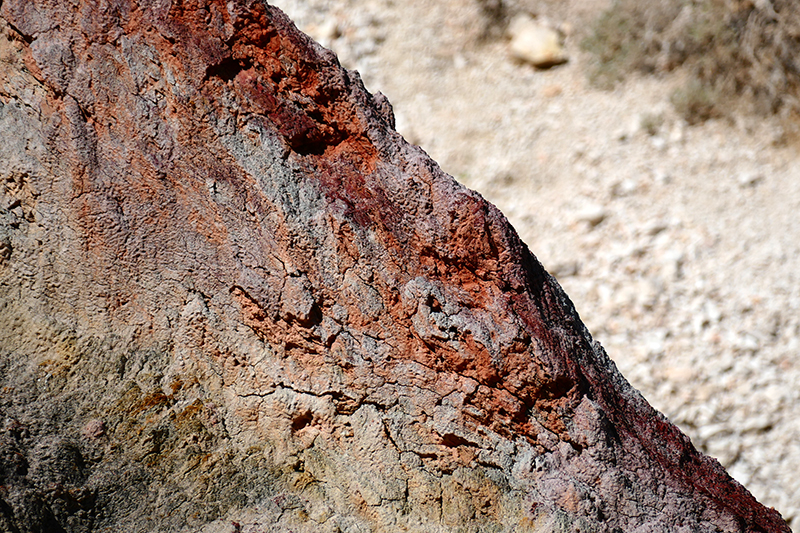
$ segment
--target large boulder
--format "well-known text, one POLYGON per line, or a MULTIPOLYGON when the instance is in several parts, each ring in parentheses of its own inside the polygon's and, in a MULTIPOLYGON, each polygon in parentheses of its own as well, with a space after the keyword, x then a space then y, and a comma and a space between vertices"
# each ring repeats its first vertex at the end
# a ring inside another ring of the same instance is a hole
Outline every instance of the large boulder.
POLYGON ((406 143, 395 131, 389 101, 365 90, 356 73, 341 69, 334 55, 301 34, 281 12, 259 0, 90 1, 6 0, 0 2, 0 373, 0 531, 425 531, 789 531, 777 512, 764 508, 713 459, 699 454, 686 437, 631 388, 587 331, 566 295, 493 206, 443 173, 420 148, 406 143))

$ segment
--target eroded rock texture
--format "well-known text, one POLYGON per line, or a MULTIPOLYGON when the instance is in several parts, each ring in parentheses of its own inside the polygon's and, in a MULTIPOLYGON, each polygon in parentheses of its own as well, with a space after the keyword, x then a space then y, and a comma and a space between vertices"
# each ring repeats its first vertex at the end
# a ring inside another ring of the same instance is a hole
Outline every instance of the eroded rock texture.
POLYGON ((0 3, 0 383, 0 531, 426 531, 789 531, 776 512, 762 507, 712 459, 699 455, 685 437, 630 387, 582 325, 570 302, 494 207, 447 176, 417 147, 409 145, 394 131, 391 107, 384 97, 367 94, 356 73, 340 69, 335 57, 298 32, 281 12, 257 0, 74 0, 5 0, 0 3))

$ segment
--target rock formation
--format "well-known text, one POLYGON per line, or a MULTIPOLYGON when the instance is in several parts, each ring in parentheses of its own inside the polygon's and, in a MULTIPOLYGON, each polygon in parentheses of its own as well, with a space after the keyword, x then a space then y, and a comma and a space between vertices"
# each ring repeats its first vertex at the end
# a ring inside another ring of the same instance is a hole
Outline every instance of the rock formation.
POLYGON ((419 147, 407 144, 394 130, 391 106, 382 95, 369 95, 356 74, 340 68, 334 55, 303 36, 281 12, 259 0, 75 0, 4 0, 0 2, 0 180, 0 421, 0 532, 62 531, 344 531, 789 531, 777 512, 764 508, 630 387, 582 324, 570 301, 494 207, 444 174, 419 147))

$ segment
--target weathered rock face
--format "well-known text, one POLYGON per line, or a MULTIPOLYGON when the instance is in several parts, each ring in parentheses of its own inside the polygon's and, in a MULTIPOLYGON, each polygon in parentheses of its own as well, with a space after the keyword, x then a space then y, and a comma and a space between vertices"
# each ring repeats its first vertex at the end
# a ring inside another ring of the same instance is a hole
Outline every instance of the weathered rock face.
POLYGON ((260 1, 187 0, 170 2, 5 0, 0 3, 0 179, 0 364, 2 431, 0 435, 0 530, 5 531, 563 531, 789 531, 777 512, 762 507, 713 460, 698 454, 686 438, 627 384, 581 323, 570 302, 496 209, 446 175, 420 150, 394 133, 391 107, 384 97, 368 95, 355 73, 341 69, 334 56, 299 33, 282 13, 260 1))

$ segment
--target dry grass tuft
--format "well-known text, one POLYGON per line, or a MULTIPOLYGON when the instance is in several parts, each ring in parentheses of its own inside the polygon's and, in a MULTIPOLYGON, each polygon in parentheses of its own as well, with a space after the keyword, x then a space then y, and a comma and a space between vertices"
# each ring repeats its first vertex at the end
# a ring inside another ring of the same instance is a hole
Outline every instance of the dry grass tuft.
POLYGON ((689 74, 686 86, 674 94, 673 102, 689 123, 700 122, 715 116, 731 116, 733 111, 765 115, 777 114, 794 121, 800 114, 800 0, 657 0, 650 2, 631 0, 616 0, 613 6, 597 19, 590 35, 582 43, 584 48, 597 56, 597 63, 590 73, 591 81, 600 86, 611 87, 630 72, 663 73, 683 69, 689 74))

